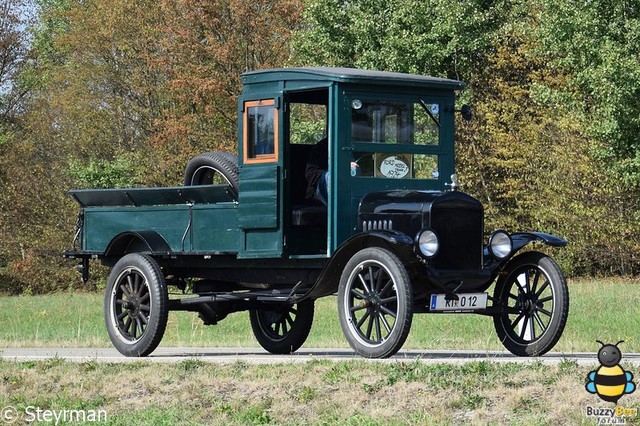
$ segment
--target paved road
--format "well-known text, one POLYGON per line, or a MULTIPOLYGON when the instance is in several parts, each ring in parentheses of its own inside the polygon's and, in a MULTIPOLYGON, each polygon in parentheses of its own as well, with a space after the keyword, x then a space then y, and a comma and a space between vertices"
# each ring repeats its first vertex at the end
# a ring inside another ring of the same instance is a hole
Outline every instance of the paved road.
MULTIPOLYGON (((269 354, 258 348, 208 348, 186 347, 160 347, 148 358, 128 358, 121 355, 113 348, 12 348, 0 349, 0 359, 21 361, 40 360, 57 357, 76 362, 98 361, 103 362, 128 362, 144 360, 151 362, 177 362, 196 358, 207 362, 222 363, 244 362, 255 364, 282 363, 297 363, 320 359, 333 361, 356 360, 366 360, 347 349, 302 349, 295 354, 282 356, 269 354)), ((574 361, 581 365, 594 366, 598 365, 596 353, 565 353, 553 352, 537 358, 526 358, 516 357, 507 352, 497 351, 442 351, 401 350, 395 357, 384 360, 367 360, 371 362, 404 362, 416 360, 427 363, 461 363, 475 361, 535 363, 556 364, 567 360, 574 361)), ((640 353, 623 353, 623 364, 640 366, 640 353)))

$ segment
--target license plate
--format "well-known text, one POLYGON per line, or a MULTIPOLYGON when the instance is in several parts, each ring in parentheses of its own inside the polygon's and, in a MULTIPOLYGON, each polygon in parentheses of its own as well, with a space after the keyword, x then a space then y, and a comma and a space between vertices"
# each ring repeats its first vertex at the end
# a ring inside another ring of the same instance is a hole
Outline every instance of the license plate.
POLYGON ((457 294, 458 300, 446 300, 446 294, 435 294, 431 295, 430 311, 472 311, 480 309, 485 309, 487 304, 487 293, 464 293, 460 294, 457 294))

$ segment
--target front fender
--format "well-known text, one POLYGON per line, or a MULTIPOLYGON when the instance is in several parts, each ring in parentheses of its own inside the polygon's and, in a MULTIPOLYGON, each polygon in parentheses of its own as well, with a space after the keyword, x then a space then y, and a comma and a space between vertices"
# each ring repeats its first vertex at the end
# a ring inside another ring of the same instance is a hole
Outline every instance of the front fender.
POLYGON ((535 242, 539 242, 554 247, 565 247, 568 242, 560 237, 545 233, 539 232, 523 232, 510 234, 512 242, 512 250, 509 255, 502 259, 497 259, 491 255, 488 246, 484 246, 484 253, 485 259, 484 268, 490 271, 493 277, 512 259, 514 258, 519 251, 529 244, 535 242))
POLYGON ((314 299, 337 292, 341 275, 345 266, 352 256, 362 249, 375 246, 387 248, 393 252, 404 262, 408 262, 412 260, 413 246, 413 242, 412 238, 400 232, 383 230, 372 230, 354 235, 343 243, 333 255, 321 273, 318 279, 312 288, 304 297, 304 299, 314 299))
POLYGON ((550 234, 539 232, 525 232, 523 233, 517 233, 511 234, 511 237, 513 245, 513 254, 514 254, 530 243, 535 242, 540 242, 547 245, 555 247, 565 247, 568 242, 562 238, 550 234))

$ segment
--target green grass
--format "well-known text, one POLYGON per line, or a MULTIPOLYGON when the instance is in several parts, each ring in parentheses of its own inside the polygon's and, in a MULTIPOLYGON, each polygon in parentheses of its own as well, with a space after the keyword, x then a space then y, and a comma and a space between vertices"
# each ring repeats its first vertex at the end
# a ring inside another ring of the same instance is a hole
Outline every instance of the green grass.
MULTIPOLYGON (((605 407, 610 406, 584 390, 584 381, 589 369, 572 364, 547 366, 540 363, 522 364, 501 364, 483 361, 460 365, 432 365, 416 361, 387 364, 361 361, 334 362, 321 360, 289 365, 216 364, 198 361, 158 365, 150 362, 115 364, 91 362, 77 363, 55 360, 34 362, 12 362, 0 360, 0 407, 13 406, 21 414, 30 406, 48 410, 101 410, 107 412, 107 425, 292 425, 415 425, 501 424, 522 425, 591 424, 596 422, 585 417, 585 406, 605 407)), ((640 408, 640 393, 623 396, 620 403, 628 408, 640 408)), ((638 417, 627 418, 627 424, 638 424, 638 417)))
MULTIPOLYGON (((585 417, 585 407, 610 407, 583 388, 589 369, 569 360, 550 366, 535 362, 526 364, 496 363, 485 360, 461 365, 424 363, 420 362, 370 363, 360 360, 341 362, 314 360, 298 364, 251 365, 246 363, 216 364, 194 359, 160 365, 144 361, 124 364, 90 362, 75 363, 54 358, 44 361, 15 362, 0 360, 0 407, 13 406, 22 414, 29 405, 51 410, 105 410, 108 414, 107 425, 299 425, 410 425, 505 424, 516 425, 595 424, 595 419, 585 417)), ((102 294, 64 293, 56 295, 0 298, 0 347, 61 346, 110 346, 102 318, 102 294)), ((637 333, 640 315, 640 283, 621 280, 582 280, 570 283, 571 309, 567 327, 555 350, 595 352, 599 346, 596 339, 614 343, 624 338, 623 353, 640 351, 637 333)), ((502 349, 495 335, 491 318, 472 315, 416 315, 406 348, 435 349, 502 349)), ((233 314, 216 326, 205 327, 194 313, 172 313, 162 346, 258 346, 250 330, 247 313, 233 314)), ((307 347, 347 347, 336 317, 335 296, 318 301, 316 316, 307 347)), ((640 408, 640 392, 622 397, 620 403, 627 408, 640 408)), ((639 417, 626 418, 626 424, 640 424, 639 417)))
MULTIPOLYGON (((0 297, 0 347, 65 347, 84 346, 93 347, 110 346, 103 321, 103 303, 101 294, 64 293, 45 296, 0 297)), ((553 351, 561 352, 578 351, 595 352, 599 346, 595 341, 615 342, 625 340, 621 347, 623 352, 640 352, 640 339, 637 335, 640 324, 640 282, 628 280, 581 280, 569 283, 570 299, 570 315, 564 334, 553 351)), ((416 315, 405 349, 459 349, 498 350, 503 349, 496 336, 491 318, 475 315, 416 315)), ((161 346, 205 346, 258 347, 252 334, 246 312, 235 313, 215 326, 204 326, 195 313, 171 312, 167 329, 161 346)), ((317 301, 315 322, 305 347, 348 347, 338 323, 335 296, 317 301)))

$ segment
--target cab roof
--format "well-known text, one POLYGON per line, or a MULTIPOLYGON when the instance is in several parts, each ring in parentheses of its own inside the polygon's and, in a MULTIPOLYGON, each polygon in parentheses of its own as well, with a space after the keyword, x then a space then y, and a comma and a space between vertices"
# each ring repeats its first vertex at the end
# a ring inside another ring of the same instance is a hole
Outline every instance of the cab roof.
POLYGON ((321 67, 293 67, 289 68, 279 68, 250 71, 242 74, 243 85, 288 81, 302 81, 333 82, 357 84, 385 85, 432 88, 439 89, 460 90, 464 88, 464 83, 460 81, 435 77, 393 72, 347 68, 321 67))

